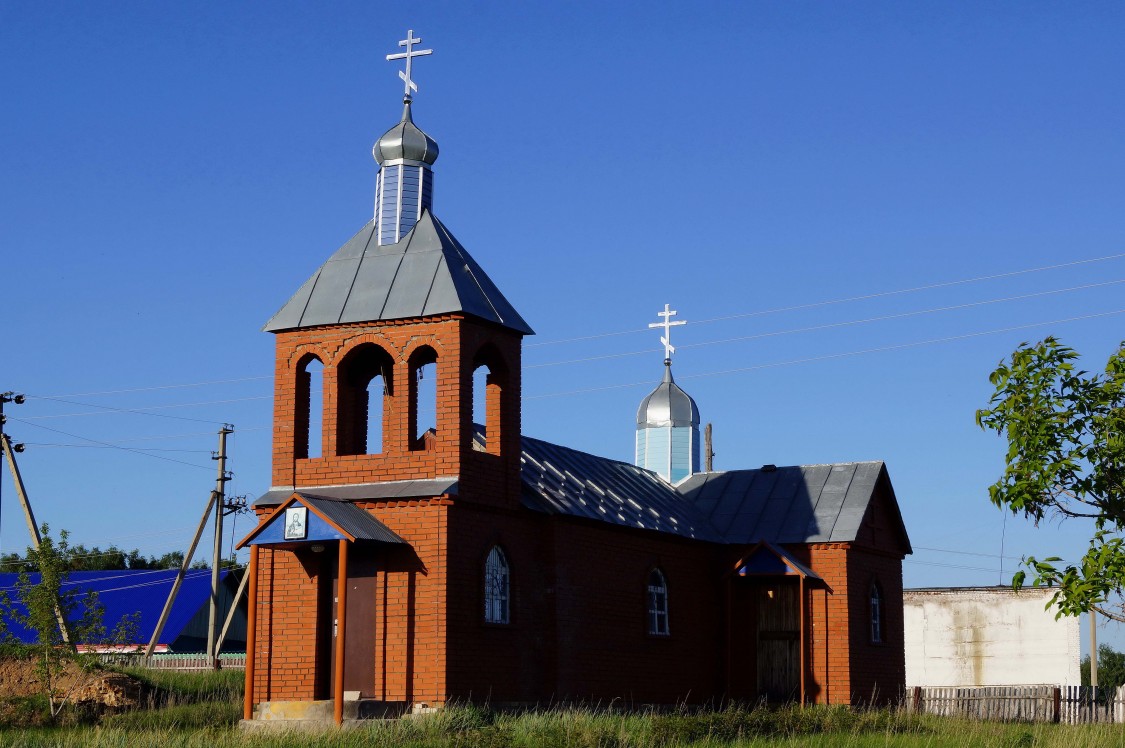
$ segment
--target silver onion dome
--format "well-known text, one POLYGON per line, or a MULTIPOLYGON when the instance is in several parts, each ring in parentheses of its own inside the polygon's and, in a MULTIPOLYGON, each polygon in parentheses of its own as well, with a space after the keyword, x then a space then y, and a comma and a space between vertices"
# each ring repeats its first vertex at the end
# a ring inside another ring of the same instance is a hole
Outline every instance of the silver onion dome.
POLYGON ((438 156, 438 147, 436 142, 413 123, 411 113, 411 102, 408 98, 404 104, 402 119, 379 138, 372 150, 373 156, 379 165, 400 160, 419 162, 432 165, 438 156))
POLYGON ((637 427, 670 426, 674 427, 685 426, 698 427, 700 420, 698 407, 694 400, 674 382, 671 371, 671 362, 666 359, 663 381, 641 402, 637 415, 637 427))

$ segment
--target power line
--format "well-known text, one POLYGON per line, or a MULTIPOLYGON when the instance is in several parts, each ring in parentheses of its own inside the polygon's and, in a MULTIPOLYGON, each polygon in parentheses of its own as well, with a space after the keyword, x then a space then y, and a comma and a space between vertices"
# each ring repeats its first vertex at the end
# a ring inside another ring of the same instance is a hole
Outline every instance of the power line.
POLYGON ((272 376, 252 376, 228 379, 164 385, 103 391, 76 393, 53 395, 28 396, 29 399, 56 399, 76 397, 89 397, 171 389, 188 388, 219 384, 225 384, 272 379, 272 376))
MULTIPOLYGON (((1090 289, 1125 283, 1125 279, 1110 281, 1026 294, 898 313, 893 314, 817 325, 702 342, 677 345, 679 349, 695 348, 740 342, 799 333, 811 332, 905 318, 943 312, 961 310, 975 307, 1090 289)), ((649 348, 643 350, 601 355, 597 356, 526 365, 525 369, 539 368, 651 354, 653 349, 649 348)))
POLYGON ((211 471, 211 467, 188 462, 150 453, 139 449, 131 448, 100 441, 79 435, 48 427, 18 418, 11 418, 10 420, 63 435, 68 437, 90 442, 104 446, 153 458, 188 466, 194 467, 211 471))
MULTIPOLYGON (((217 420, 202 419, 151 412, 158 410, 192 407, 271 399, 271 395, 219 400, 151 406, 136 408, 122 408, 41 396, 35 399, 48 400, 77 406, 93 408, 105 411, 144 415, 203 423, 223 423, 217 420)), ((40 420, 101 415, 103 413, 80 412, 76 413, 54 414, 29 417, 35 420, 40 420)))
MULTIPOLYGON (((769 363, 718 371, 681 375, 678 379, 686 379, 710 377, 830 360, 866 354, 883 352, 950 342, 1001 333, 1110 316, 1125 313, 1125 308, 1114 311, 1084 315, 1061 319, 1000 328, 990 330, 912 342, 785 361, 769 363)), ((545 394, 524 396, 523 400, 543 399, 642 386, 651 386, 652 380, 646 380, 641 382, 627 383, 545 394)))
MULTIPOLYGON (((886 297, 1005 278, 1063 268, 1118 259, 1125 257, 1125 252, 1112 255, 1007 272, 888 291, 756 311, 735 314, 694 321, 695 325, 815 308, 886 297)), ((549 345, 577 342, 649 331, 647 327, 564 339, 542 341, 525 344, 527 348, 549 345)))
MULTIPOLYGON (((24 442, 25 446, 30 446, 50 448, 90 448, 95 449, 116 448, 112 445, 90 444, 43 443, 24 442)), ((187 449, 153 448, 135 448, 135 451, 146 452, 172 452, 209 454, 211 450, 187 449)))

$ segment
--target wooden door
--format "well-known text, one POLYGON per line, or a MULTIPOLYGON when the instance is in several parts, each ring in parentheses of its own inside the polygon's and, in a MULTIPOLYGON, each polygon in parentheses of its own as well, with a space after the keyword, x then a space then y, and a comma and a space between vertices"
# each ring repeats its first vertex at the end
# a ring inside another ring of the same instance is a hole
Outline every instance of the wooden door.
POLYGON ((799 621, 798 586, 796 580, 783 579, 775 582, 766 582, 760 585, 758 592, 757 681, 759 698, 765 698, 771 702, 796 700, 799 695, 799 621))
MULTIPOLYGON (((344 666, 344 691, 360 691, 361 698, 375 697, 375 664, 376 649, 375 634, 377 581, 376 576, 377 563, 372 550, 361 546, 350 545, 348 553, 346 616, 344 666)), ((336 594, 338 582, 338 569, 334 563, 332 578, 331 648, 334 654, 336 644, 338 612, 338 600, 336 594)), ((334 682, 335 657, 328 671, 330 675, 329 682, 334 682)))

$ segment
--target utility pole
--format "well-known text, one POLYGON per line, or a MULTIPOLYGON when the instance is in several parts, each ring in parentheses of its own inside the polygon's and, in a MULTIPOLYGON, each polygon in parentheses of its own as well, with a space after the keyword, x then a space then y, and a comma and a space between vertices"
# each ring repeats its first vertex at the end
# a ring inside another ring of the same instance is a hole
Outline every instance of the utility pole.
POLYGON ((219 451, 212 454, 212 458, 218 462, 215 492, 214 540, 211 581, 211 596, 209 614, 207 651, 211 665, 215 670, 220 667, 219 653, 216 649, 217 635, 219 591, 223 520, 226 509, 225 484, 232 478, 226 469, 227 453, 227 436, 235 431, 233 425, 224 423, 219 432, 219 451))
POLYGON ((707 472, 713 472, 713 456, 714 456, 712 440, 712 425, 710 422, 705 425, 704 436, 705 470, 707 472))
POLYGON ((1099 684, 1098 679, 1097 658, 1098 654, 1097 649, 1096 619, 1097 613, 1095 608, 1091 605, 1088 615, 1089 619, 1090 649, 1090 685, 1096 689, 1099 684))
MULTIPOLYGON (((11 392, 0 393, 0 447, 8 464, 28 527, 33 546, 37 551, 41 544, 41 535, 33 513, 16 459, 15 454, 24 452, 24 444, 13 444, 9 436, 3 429, 7 419, 3 412, 4 404, 10 402, 20 405, 26 401, 24 395, 11 392)), ((62 640, 65 645, 73 647, 69 633, 69 627, 60 607, 56 604, 55 613, 62 640)))

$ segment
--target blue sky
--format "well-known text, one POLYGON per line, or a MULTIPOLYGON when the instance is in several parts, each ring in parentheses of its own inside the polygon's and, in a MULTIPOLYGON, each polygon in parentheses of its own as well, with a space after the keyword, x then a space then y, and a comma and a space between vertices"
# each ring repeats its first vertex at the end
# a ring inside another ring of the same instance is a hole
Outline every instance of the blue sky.
MULTIPOLYGON (((1007 519, 987 502, 986 489, 1002 470, 1003 444, 975 427, 972 414, 989 400, 988 372, 1021 341, 1056 334, 1098 369, 1125 335, 1125 45, 1125 6, 1111 3, 429 3, 89 4, 40 2, 0 4, 0 293, 4 311, 0 388, 26 392, 28 404, 8 407, 10 434, 29 445, 20 462, 39 518, 85 542, 160 552, 186 546, 214 480, 215 430, 231 421, 233 491, 255 496, 268 489, 272 338, 259 328, 324 259, 370 218, 376 176, 370 146, 400 115, 401 83, 386 56, 411 27, 436 54, 417 62, 415 121, 440 143, 434 209, 539 334, 525 342, 524 425, 530 435, 616 458, 631 460, 635 406, 660 377, 662 350, 647 325, 668 302, 690 323, 675 330, 676 376, 715 427, 716 469, 872 459, 886 460, 917 552, 903 566, 908 586, 996 584, 1027 554, 1077 556, 1088 527, 1007 519)), ((23 548, 27 535, 5 474, 0 519, 0 550, 23 548)))

